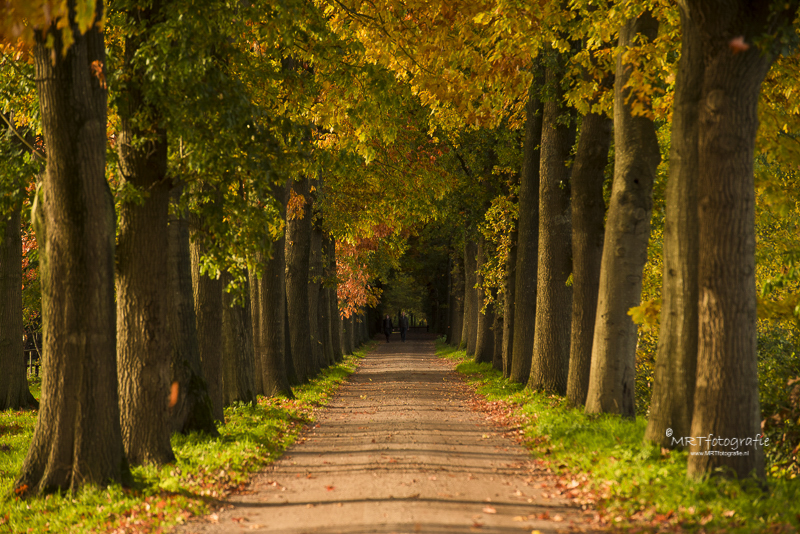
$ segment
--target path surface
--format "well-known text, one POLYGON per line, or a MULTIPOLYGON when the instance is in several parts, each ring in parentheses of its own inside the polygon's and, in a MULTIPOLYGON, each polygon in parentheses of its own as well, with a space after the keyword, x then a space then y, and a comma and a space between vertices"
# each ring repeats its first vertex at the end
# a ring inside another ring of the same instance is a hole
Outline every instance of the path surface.
POLYGON ((185 534, 260 532, 303 533, 428 533, 443 534, 470 532, 498 533, 571 532, 583 522, 583 514, 564 499, 553 497, 552 481, 531 462, 528 454, 481 413, 471 410, 469 390, 449 362, 436 358, 432 335, 414 334, 403 344, 395 333, 391 343, 382 343, 367 356, 310 429, 280 459, 255 478, 248 491, 231 497, 221 511, 194 521, 179 530, 185 534))

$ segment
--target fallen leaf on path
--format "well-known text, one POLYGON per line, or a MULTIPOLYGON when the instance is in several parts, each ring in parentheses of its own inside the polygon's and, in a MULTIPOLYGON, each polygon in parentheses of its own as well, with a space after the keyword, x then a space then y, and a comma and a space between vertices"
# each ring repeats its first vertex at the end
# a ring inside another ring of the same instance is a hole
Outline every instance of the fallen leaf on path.
POLYGON ((564 520, 562 516, 558 514, 555 514, 552 518, 552 520, 556 522, 560 522, 564 520))
POLYGON ((213 513, 205 517, 210 522, 214 523, 218 523, 219 519, 219 518, 218 514, 214 513, 213 513))
POLYGON ((251 530, 255 530, 260 529, 264 527, 264 525, 260 524, 252 524, 247 527, 251 530))
POLYGON ((334 486, 330 485, 324 487, 327 489, 325 490, 332 491, 336 488, 334 486))
POLYGON ((232 516, 231 521, 238 523, 245 521, 248 521, 248 519, 244 517, 233 517, 232 516))

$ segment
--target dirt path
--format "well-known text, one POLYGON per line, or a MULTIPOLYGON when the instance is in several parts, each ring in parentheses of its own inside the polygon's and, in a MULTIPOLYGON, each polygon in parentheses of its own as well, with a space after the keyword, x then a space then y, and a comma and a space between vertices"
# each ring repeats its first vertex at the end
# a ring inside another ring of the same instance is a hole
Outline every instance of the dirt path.
POLYGON ((489 422, 484 415, 470 409, 470 395, 460 376, 453 371, 451 363, 435 358, 432 335, 414 334, 403 344, 395 333, 391 343, 382 343, 365 358, 358 369, 320 416, 317 423, 283 457, 255 478, 248 493, 232 496, 227 505, 217 513, 180 528, 182 534, 259 532, 306 533, 450 533, 479 532, 492 533, 569 532, 582 524, 583 514, 565 500, 551 496, 553 483, 530 461, 528 453, 489 422))

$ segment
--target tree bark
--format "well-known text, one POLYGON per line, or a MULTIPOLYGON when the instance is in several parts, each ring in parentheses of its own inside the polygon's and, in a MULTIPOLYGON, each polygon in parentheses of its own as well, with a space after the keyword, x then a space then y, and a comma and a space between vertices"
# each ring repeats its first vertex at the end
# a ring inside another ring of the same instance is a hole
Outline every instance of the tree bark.
MULTIPOLYGON (((632 116, 627 85, 635 66, 623 63, 621 54, 617 58, 614 96, 615 166, 611 200, 604 239, 597 312, 593 338, 590 380, 585 409, 587 413, 616 413, 631 418, 635 417, 635 361, 638 329, 628 314, 629 309, 639 304, 641 299, 642 273, 647 257, 652 207, 652 189, 657 167, 660 161, 660 152, 653 122, 645 116, 632 116)), ((634 20, 629 20, 620 31, 620 48, 624 50, 632 45, 638 33, 646 40, 654 40, 658 31, 658 23, 648 11, 634 20)))
POLYGON ((331 345, 335 363, 343 361, 342 339, 340 333, 340 322, 336 277, 335 240, 330 236, 326 242, 326 253, 328 261, 328 267, 330 280, 332 285, 328 288, 329 296, 331 339, 331 345))
POLYGON ((322 325, 320 309, 321 305, 320 293, 322 288, 322 245, 323 235, 320 220, 312 221, 310 236, 310 248, 308 282, 309 319, 310 327, 309 334, 313 357, 317 368, 322 369, 326 367, 327 363, 325 359, 322 341, 322 325))
MULTIPOLYGON (((90 75, 92 62, 105 60, 104 38, 97 25, 80 35, 71 15, 69 22, 75 39, 65 54, 50 52, 62 50, 61 33, 54 22, 46 34, 54 39, 53 49, 44 47, 45 35, 38 32, 34 58, 44 140, 47 147, 47 164, 44 183, 38 194, 33 210, 39 247, 44 339, 41 405, 30 447, 14 487, 17 495, 77 489, 85 484, 109 484, 131 481, 122 441, 116 370, 114 284, 115 217, 113 199, 105 178, 107 93, 98 80, 90 75)), ((102 19, 103 2, 96 2, 96 20, 102 19)), ((75 0, 68 1, 69 13, 74 14, 75 0)))
POLYGON ((479 312, 478 295, 475 286, 477 282, 477 244, 472 241, 465 241, 465 256, 464 260, 465 268, 465 293, 464 316, 464 326, 462 332, 462 344, 465 344, 467 355, 474 356, 477 343, 477 326, 479 312))
POLYGON ((455 347, 460 347, 462 339, 461 338, 463 328, 464 306, 465 293, 464 292, 464 282, 463 263, 460 257, 456 257, 451 272, 453 289, 451 293, 450 328, 448 343, 455 347))
MULTIPOLYGON (((538 269, 539 200, 540 146, 542 139, 542 127, 543 105, 539 97, 539 89, 535 80, 529 92, 529 100, 526 107, 526 124, 523 151, 523 161, 520 178, 519 213, 517 224, 517 248, 513 332, 512 352, 510 378, 515 381, 524 384, 528 382, 532 359, 534 339, 538 269)), ((538 83, 544 82, 539 74, 538 83)))
MULTIPOLYGON (((254 373, 254 390, 256 395, 265 395, 264 382, 263 378, 265 374, 262 363, 266 359, 265 334, 261 320, 261 310, 262 306, 261 295, 261 288, 264 271, 263 265, 267 261, 262 252, 256 252, 253 257, 254 268, 248 270, 248 276, 250 295, 251 322, 253 329, 254 373)), ((280 365, 285 368, 285 357, 282 353, 283 360, 280 365)), ((278 312, 284 306, 279 305, 278 312)))
POLYGON ((568 375, 572 289, 567 283, 572 270, 571 251, 570 176, 566 163, 573 145, 575 132, 574 118, 562 108, 563 91, 560 86, 561 70, 554 68, 547 68, 546 85, 554 89, 552 98, 544 103, 540 162, 538 264, 533 353, 530 376, 526 385, 532 389, 565 394, 568 375))
MULTIPOLYGON (((222 327, 223 349, 222 365, 223 371, 223 401, 226 406, 236 402, 243 402, 255 405, 257 399, 254 390, 254 362, 253 333, 249 298, 244 299, 243 303, 236 303, 234 295, 223 290, 222 301, 222 327)), ((233 277, 226 271, 222 275, 222 287, 226 287, 233 277)), ((249 297, 249 287, 245 287, 245 294, 249 297)))
POLYGON ((168 222, 170 181, 167 176, 167 132, 159 126, 161 112, 147 101, 144 66, 135 62, 135 55, 148 38, 147 33, 163 8, 160 2, 155 2, 148 8, 136 13, 146 32, 126 38, 124 69, 129 78, 119 109, 121 127, 117 141, 120 174, 123 180, 143 194, 143 201, 131 200, 122 202, 119 209, 116 286, 117 314, 117 350, 122 432, 127 456, 130 463, 161 465, 175 461, 170 441, 170 424, 168 400, 171 382, 171 349, 168 327, 168 296, 163 286, 168 276, 168 222))
POLYGON ((505 378, 510 378, 511 374, 513 358, 513 341, 514 333, 516 286, 517 245, 518 235, 516 228, 510 234, 511 245, 505 263, 504 289, 502 325, 501 358, 501 370, 505 378))
POLYGON ((583 119, 577 151, 571 177, 572 206, 573 294, 569 372, 567 388, 567 398, 572 406, 584 406, 588 392, 591 361, 593 332, 596 314, 604 234, 605 204, 603 196, 603 188, 613 125, 611 118, 590 112, 583 119))
POLYGON ((286 286, 289 320, 288 326, 291 342, 291 349, 296 374, 299 381, 304 383, 317 374, 319 370, 317 361, 313 357, 311 338, 311 326, 309 306, 309 272, 312 208, 310 198, 308 178, 292 181, 293 194, 305 197, 302 218, 299 214, 287 214, 286 233, 286 286))
POLYGON ((352 344, 352 337, 350 329, 350 318, 342 318, 340 322, 340 332, 343 342, 343 353, 346 355, 352 354, 354 348, 352 344))
POLYGON ((23 336, 24 331, 22 303, 22 267, 21 202, 17 202, 9 217, 0 223, 3 229, 3 239, 0 245, 0 302, 4 303, 0 308, 0 410, 14 410, 37 407, 38 403, 28 388, 23 336))
MULTIPOLYGON (((176 213, 170 217, 168 228, 168 249, 167 328, 172 346, 172 383, 178 382, 178 398, 176 404, 170 408, 170 426, 173 432, 187 433, 198 431, 214 436, 219 436, 214 419, 211 400, 208 391, 208 386, 203 374, 200 358, 191 273, 191 258, 188 220, 182 213, 176 213)), ((170 193, 175 205, 180 199, 183 187, 178 184, 170 193)))
POLYGON ((669 172, 666 193, 666 213, 663 237, 662 302, 652 397, 645 440, 670 448, 674 447, 671 438, 666 435, 669 428, 677 436, 690 436, 693 409, 697 359, 698 299, 697 276, 698 247, 697 224, 697 186, 699 166, 698 155, 698 117, 703 77, 703 62, 696 22, 681 8, 682 44, 674 97, 669 172))
POLYGON ((475 361, 481 363, 492 363, 494 354, 494 332, 492 328, 495 321, 493 304, 487 306, 485 312, 481 311, 484 301, 484 289, 482 288, 483 278, 478 272, 486 262, 485 239, 481 234, 477 242, 476 267, 476 283, 480 285, 476 292, 479 297, 475 299, 478 312, 475 354, 475 361))
MULTIPOLYGON (((758 127, 757 110, 761 84, 771 64, 771 54, 752 45, 748 50, 731 49, 731 38, 738 36, 756 37, 767 33, 771 4, 723 0, 714 2, 688 2, 690 14, 699 23, 705 70, 700 102, 698 151, 699 167, 697 191, 699 239, 698 274, 699 306, 697 376, 691 435, 724 438, 750 438, 761 434, 757 370, 754 206, 755 202, 753 170, 755 139, 758 127)), ((747 456, 689 455, 688 473, 691 478, 715 473, 742 478, 750 476, 764 477, 763 447, 746 447, 747 456)), ((696 441, 689 452, 730 449, 696 441)), ((776 19, 787 25, 796 17, 797 3, 776 19)))
POLYGON ((492 328, 494 333, 494 351, 492 364, 493 368, 501 372, 503 371, 503 341, 502 337, 504 317, 501 314, 495 313, 494 323, 492 328))
POLYGON ((193 289, 200 356, 203 370, 203 374, 208 384, 209 396, 212 403, 212 412, 216 421, 224 422, 224 408, 222 374, 222 284, 219 278, 212 278, 200 272, 202 258, 207 249, 201 229, 202 223, 200 219, 195 217, 191 241, 191 256, 193 289))

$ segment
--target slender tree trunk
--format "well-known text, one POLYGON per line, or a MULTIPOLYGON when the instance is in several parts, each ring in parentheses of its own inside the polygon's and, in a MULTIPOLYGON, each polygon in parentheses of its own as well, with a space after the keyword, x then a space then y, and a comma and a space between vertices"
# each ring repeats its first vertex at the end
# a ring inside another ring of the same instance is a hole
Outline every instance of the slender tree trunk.
POLYGON ((342 318, 340 322, 341 327, 340 331, 343 342, 343 351, 345 355, 353 353, 354 348, 352 344, 352 334, 350 326, 350 318, 342 318))
POLYGON ((567 398, 572 406, 584 406, 588 392, 591 361, 593 332, 595 322, 604 233, 605 205, 603 194, 603 187, 613 124, 610 118, 591 112, 583 118, 577 152, 571 176, 572 204, 573 295, 569 372, 567 391, 567 398))
POLYGON ((311 325, 309 307, 309 271, 312 212, 308 177, 292 182, 293 195, 305 197, 302 218, 300 213, 288 213, 286 228, 286 286, 289 320, 288 326, 291 340, 291 348, 296 374, 301 383, 305 383, 319 371, 318 363, 313 356, 311 338, 311 325))
POLYGON ((458 347, 461 345, 461 336, 463 327, 464 307, 464 288, 463 263, 459 257, 456 256, 451 273, 453 289, 451 295, 450 326, 450 337, 448 341, 451 346, 458 347))
POLYGON ((331 346, 335 363, 343 361, 342 339, 340 333, 340 320, 338 304, 338 300, 336 276, 335 240, 330 236, 326 241, 326 255, 328 259, 328 268, 330 280, 332 285, 328 288, 329 294, 331 341, 331 346))
POLYGON ((470 356, 474 356, 477 343, 477 324, 480 307, 478 303, 478 294, 475 288, 477 281, 477 243, 468 240, 465 244, 465 297, 463 337, 462 342, 466 344, 466 353, 470 356))
POLYGON ((512 353, 510 379, 525 385, 529 378, 533 352, 538 271, 539 196, 540 148, 542 137, 542 127, 543 105, 539 97, 539 84, 544 82, 540 74, 530 89, 529 98, 526 108, 526 125, 523 152, 523 162, 520 176, 519 213, 517 224, 517 246, 512 353))
MULTIPOLYGON (((253 333, 249 298, 244 299, 242 303, 236 303, 234 295, 223 290, 222 307, 223 311, 222 319, 223 356, 222 360, 223 376, 223 400, 225 405, 229 405, 235 402, 242 402, 255 404, 256 398, 254 391, 254 362, 253 333)), ((227 271, 222 274, 222 287, 226 287, 233 278, 227 271)), ((249 297, 249 287, 245 287, 245 294, 249 297)))
MULTIPOLYGON (((698 152, 699 166, 697 190, 699 239, 698 274, 699 303, 698 358, 691 436, 708 436, 745 439, 761 435, 756 342, 756 315, 754 207, 755 201, 753 172, 755 139, 758 127, 757 110, 761 84, 770 66, 771 54, 752 45, 748 50, 731 49, 731 38, 737 36, 757 36, 776 33, 775 24, 783 24, 787 32, 796 15, 797 4, 786 4, 786 11, 773 18, 771 4, 730 0, 711 2, 688 2, 690 14, 699 25, 705 68, 700 104, 698 152)), ((725 475, 764 477, 763 447, 745 445, 746 456, 690 455, 688 462, 689 477, 700 477, 720 472, 725 475)), ((689 452, 733 449, 695 441, 689 452)))
MULTIPOLYGON (((287 299, 285 296, 283 305, 284 309, 284 337, 285 365, 286 373, 288 381, 291 386, 296 386, 302 384, 296 374, 294 360, 292 352, 291 339, 291 334, 289 326, 288 297, 287 299)), ((284 278, 284 294, 285 292, 285 276, 284 278)))
MULTIPOLYGON (((46 34, 54 40, 53 50, 44 46, 46 36, 40 32, 33 52, 44 140, 47 147, 47 164, 43 187, 38 193, 33 210, 40 256, 44 342, 41 405, 28 452, 14 487, 17 495, 77 489, 85 484, 110 484, 131 481, 123 447, 118 399, 115 339, 114 277, 115 217, 113 199, 105 178, 107 93, 97 78, 91 76, 91 62, 105 60, 104 38, 97 25, 80 35, 72 18, 68 25, 74 29, 74 41, 64 54, 52 50, 62 51, 61 33, 54 22, 46 34)), ((96 19, 102 19, 103 2, 96 2, 96 19)), ((68 10, 74 14, 75 0, 68 1, 68 10)))
MULTIPOLYGON (((635 66, 623 63, 621 53, 616 65, 614 100, 615 166, 611 200, 604 239, 597 312, 593 337, 590 381, 585 408, 587 413, 616 413, 628 417, 635 417, 635 363, 637 339, 637 328, 628 314, 629 309, 639 304, 641 299, 642 275, 647 256, 652 208, 652 188, 660 157, 658 142, 652 120, 644 116, 631 116, 632 102, 627 101, 630 91, 626 86, 635 66)), ((620 31, 620 46, 623 50, 632 45, 638 33, 646 40, 654 40, 658 31, 658 23, 648 11, 634 20, 628 21, 620 31)))
MULTIPOLYGON (((482 311, 484 300, 484 289, 480 287, 476 291, 478 296, 476 306, 477 304, 478 313, 476 337, 475 361, 481 363, 485 362, 490 364, 493 360, 494 348, 494 332, 492 328, 495 322, 493 305, 488 305, 483 313, 482 311)), ((477 242, 476 267, 476 282, 482 286, 483 281, 483 277, 477 273, 483 266, 487 260, 485 248, 485 239, 481 234, 477 242)))
MULTIPOLYGON (((254 391, 256 395, 265 395, 264 378, 265 373, 262 362, 266 359, 265 334, 261 320, 261 310, 262 306, 261 295, 261 287, 264 274, 263 266, 266 260, 263 253, 258 252, 253 255, 254 268, 248 270, 248 275, 250 295, 251 322, 253 329, 254 371, 254 391)), ((285 370, 285 356, 281 354, 283 360, 280 364, 285 370)), ((279 304, 278 311, 283 307, 279 304)))
MULTIPOLYGON (((169 250, 167 302, 167 327, 172 345, 172 381, 178 384, 178 398, 176 404, 170 408, 170 426, 173 432, 188 433, 198 431, 217 437, 218 433, 214 419, 212 403, 208 391, 208 386, 203 374, 200 358, 191 273, 191 258, 188 220, 180 213, 175 213, 170 219, 168 227, 168 246, 169 250)), ((182 185, 178 185, 170 193, 175 205, 182 195, 182 185)))
POLYGON ((539 200, 539 255, 533 352, 530 375, 527 385, 533 389, 565 394, 568 375, 572 289, 567 283, 572 270, 571 257, 571 228, 569 172, 566 163, 573 145, 575 132, 574 119, 562 107, 563 92, 560 86, 561 71, 553 68, 548 68, 546 78, 547 86, 555 89, 552 99, 544 103, 541 149, 539 200))
POLYGON ((515 313, 516 283, 517 243, 518 235, 516 228, 512 231, 510 238, 511 244, 505 263, 504 290, 502 324, 501 361, 501 368, 504 377, 510 378, 511 374, 513 358, 513 345, 515 313))
POLYGON ((673 447, 672 439, 666 435, 670 428, 675 436, 690 436, 697 361, 698 298, 697 275, 698 248, 697 243, 697 186, 699 165, 698 156, 698 117, 703 77, 703 63, 696 23, 681 8, 682 46, 674 96, 672 130, 666 200, 666 213, 663 242, 663 268, 662 303, 653 389, 645 440, 667 447, 673 447))
MULTIPOLYGON (((168 274, 168 222, 170 181, 167 177, 167 132, 159 127, 160 111, 148 104, 145 96, 147 77, 144 72, 144 66, 135 62, 135 56, 148 37, 145 33, 125 39, 125 71, 130 78, 119 107, 121 126, 117 141, 120 174, 125 181, 143 194, 143 201, 125 201, 120 205, 117 255, 116 259, 117 341, 118 373, 122 430, 127 457, 131 463, 163 465, 175 460, 170 441, 170 423, 168 407, 171 379, 170 339, 167 322, 168 296, 163 286, 168 274)), ((162 10, 161 2, 154 2, 149 8, 138 11, 137 15, 149 29, 162 10)))
POLYGON ((322 323, 320 319, 320 297, 322 273, 322 246, 323 234, 320 220, 312 222, 310 237, 310 248, 308 282, 309 319, 310 327, 309 335, 311 343, 312 355, 318 369, 323 369, 326 365, 322 341, 322 323))
POLYGON ((21 202, 18 202, 8 219, 0 222, 3 231, 0 246, 0 300, 3 304, 0 308, 0 410, 17 410, 22 408, 37 407, 38 403, 28 388, 23 336, 24 330, 22 304, 22 266, 21 209, 21 202))
POLYGON ((195 225, 197 229, 192 231, 191 246, 192 276, 198 338, 203 374, 207 381, 214 417, 216 421, 224 422, 224 411, 222 373, 222 354, 223 350, 222 339, 222 284, 220 278, 211 278, 206 274, 201 274, 200 270, 202 257, 206 252, 206 246, 200 229, 201 223, 199 219, 195 218, 195 225))
POLYGON ((502 337, 504 318, 501 314, 495 313, 494 323, 492 328, 494 335, 494 351, 492 364, 494 369, 503 372, 503 341, 502 337))
POLYGON ((320 326, 320 337, 323 353, 323 359, 326 367, 333 365, 335 361, 334 353, 333 349, 331 307, 330 301, 331 295, 331 291, 327 284, 328 258, 329 251, 328 246, 329 239, 325 236, 322 237, 322 253, 321 276, 319 290, 318 322, 320 326))

